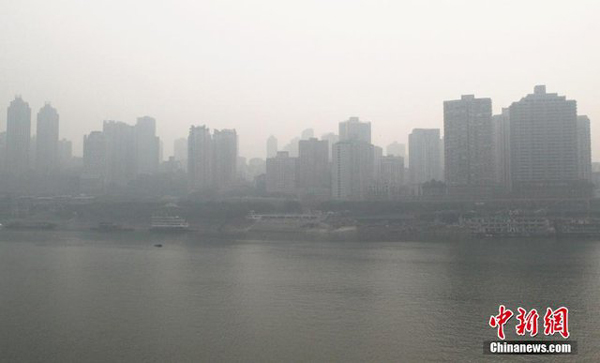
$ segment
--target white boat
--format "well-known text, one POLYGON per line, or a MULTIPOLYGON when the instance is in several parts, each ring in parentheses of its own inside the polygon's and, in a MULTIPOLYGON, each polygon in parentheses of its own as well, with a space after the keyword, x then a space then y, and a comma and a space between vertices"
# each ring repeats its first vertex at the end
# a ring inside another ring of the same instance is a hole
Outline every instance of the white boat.
POLYGON ((159 232, 178 232, 185 231, 189 230, 189 223, 184 219, 178 216, 153 216, 152 219, 151 230, 159 232))

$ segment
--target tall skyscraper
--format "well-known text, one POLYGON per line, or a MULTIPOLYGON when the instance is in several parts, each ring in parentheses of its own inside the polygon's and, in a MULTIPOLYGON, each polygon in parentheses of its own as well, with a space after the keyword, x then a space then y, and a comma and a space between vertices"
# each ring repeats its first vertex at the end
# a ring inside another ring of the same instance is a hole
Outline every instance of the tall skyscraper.
POLYGON ((548 195, 569 190, 567 186, 579 179, 577 136, 577 108, 576 101, 568 100, 563 96, 559 96, 555 93, 546 93, 546 86, 536 86, 533 93, 510 105, 511 173, 512 189, 517 194, 529 197, 543 194, 548 195))
POLYGON ((40 110, 37 115, 36 155, 36 171, 44 175, 57 172, 59 167, 59 115, 56 109, 47 102, 40 110))
POLYGON ((510 176, 510 124, 509 109, 504 107, 501 114, 492 116, 493 129, 494 155, 494 164, 496 183, 501 186, 506 190, 510 190, 511 179, 510 176))
POLYGON ((319 140, 315 138, 299 141, 298 175, 297 179, 298 187, 303 194, 326 198, 330 198, 331 174, 331 170, 329 160, 329 148, 328 141, 324 140, 319 140))
POLYGON ((115 186, 124 186, 135 177, 136 163, 136 158, 135 127, 125 123, 116 121, 104 121, 103 126, 103 132, 105 141, 106 153, 106 159, 105 182, 108 187, 115 186))
POLYGON ((83 148, 83 171, 81 177, 82 184, 81 186, 83 191, 90 192, 98 192, 103 190, 106 170, 106 143, 104 133, 100 131, 94 131, 84 137, 83 148))
POLYGON ((190 187, 192 190, 201 191, 211 187, 212 185, 212 165, 213 159, 212 154, 213 150, 212 145, 212 137, 208 127, 204 126, 191 126, 188 138, 188 174, 190 181, 190 187))
POLYGON ((276 156, 278 151, 278 140, 272 134, 267 140, 266 150, 267 152, 267 158, 271 158, 276 156))
POLYGON ((266 162, 266 189, 267 193, 276 194, 281 194, 292 195, 297 193, 297 158, 290 157, 288 152, 280 150, 274 158, 268 158, 266 162))
POLYGON ((156 135, 156 120, 150 116, 138 117, 135 127, 135 158, 136 174, 155 174, 158 170, 160 155, 160 143, 159 139, 156 135))
POLYGON ((409 136, 409 180, 410 184, 417 185, 433 180, 441 181, 443 179, 440 146, 441 146, 440 129, 414 129, 409 136))
POLYGON ((333 150, 332 181, 332 198, 339 200, 363 200, 367 199, 369 191, 373 184, 374 180, 374 148, 372 144, 354 139, 342 141, 335 144, 333 150))
POLYGON ((350 117, 349 120, 339 123, 339 137, 340 141, 344 141, 353 140, 361 141, 370 144, 371 142, 371 122, 361 122, 358 117, 350 117))
POLYGON ((22 100, 21 96, 17 96, 10 104, 7 110, 6 153, 6 163, 5 165, 7 174, 12 175, 21 175, 28 171, 30 167, 30 153, 31 131, 31 110, 28 103, 22 100))
POLYGON ((578 116, 577 121, 577 125, 578 165, 579 177, 584 180, 588 181, 592 181, 592 171, 591 146, 590 119, 586 116, 578 116))
POLYGON ((212 161, 213 184, 220 189, 229 187, 236 181, 237 177, 238 147, 238 140, 236 130, 233 129, 229 130, 214 130, 212 142, 213 142, 213 163, 212 161))
POLYGON ((445 181, 448 186, 448 191, 453 194, 463 194, 468 195, 487 194, 491 192, 495 182, 493 151, 492 108, 492 101, 488 98, 476 98, 472 95, 467 95, 458 100, 444 102, 444 115, 445 181))

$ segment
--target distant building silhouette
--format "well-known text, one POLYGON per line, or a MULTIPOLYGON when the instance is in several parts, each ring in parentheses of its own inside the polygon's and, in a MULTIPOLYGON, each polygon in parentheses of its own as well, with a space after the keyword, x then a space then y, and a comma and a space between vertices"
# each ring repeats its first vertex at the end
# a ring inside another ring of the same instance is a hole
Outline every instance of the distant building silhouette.
POLYGON ((160 154, 160 141, 156 134, 156 120, 150 116, 138 117, 135 127, 135 168, 136 174, 149 174, 149 175, 157 173, 159 164, 160 154))
POLYGON ((391 155, 381 157, 379 161, 379 172, 371 190, 369 197, 370 198, 382 200, 395 200, 405 194, 404 187, 404 169, 405 169, 403 157, 391 155))
POLYGON ((271 158, 276 156, 278 151, 278 140, 272 135, 267 139, 266 148, 266 152, 267 158, 271 158))
POLYGON ((333 199, 342 200, 367 200, 380 170, 380 163, 382 155, 381 147, 376 149, 371 143, 371 126, 370 122, 361 122, 358 117, 350 117, 350 119, 339 123, 339 137, 340 141, 333 146, 332 157, 332 195, 333 199))
POLYGON ((238 156, 237 161, 237 179, 240 181, 249 181, 248 174, 248 166, 246 157, 238 156))
POLYGON ((283 147, 283 151, 287 151, 290 157, 297 157, 299 153, 299 143, 300 139, 299 137, 295 137, 287 144, 283 147))
POLYGON ((417 188, 421 184, 432 180, 443 181, 441 156, 440 147, 441 149, 440 129, 414 129, 409 136, 409 183, 417 188))
POLYGON ((106 170, 106 143, 103 131, 94 131, 84 137, 83 148, 83 170, 81 178, 81 183, 82 191, 90 193, 100 192, 104 190, 104 178, 106 170))
POLYGON ((5 173, 6 156, 6 147, 7 149, 6 140, 6 132, 4 132, 6 131, 0 132, 0 175, 1 175, 5 173))
POLYGON ((248 179, 253 181, 257 177, 262 174, 266 174, 266 163, 265 159, 257 158, 253 158, 248 161, 248 169, 247 173, 248 179))
POLYGON ((222 190, 231 187, 237 179, 238 145, 238 140, 236 130, 214 130, 212 142, 213 142, 213 153, 212 151, 213 160, 212 164, 213 170, 213 183, 217 188, 222 190))
POLYGON ((337 134, 333 133, 326 133, 321 136, 321 140, 325 140, 328 141, 329 153, 329 159, 331 162, 332 158, 332 155, 333 145, 338 142, 339 142, 339 137, 337 134))
POLYGON ((107 187, 116 186, 126 186, 136 175, 136 168, 135 127, 122 122, 116 121, 104 121, 103 126, 103 132, 105 140, 106 150, 106 159, 105 182, 107 187))
POLYGON ((301 140, 307 140, 313 138, 314 138, 314 130, 311 128, 310 128, 302 131, 301 136, 301 140))
POLYGON ((355 140, 360 141, 371 144, 371 126, 370 122, 361 122, 358 117, 350 117, 349 120, 339 123, 339 140, 342 141, 355 140))
POLYGON ((191 126, 188 138, 188 174, 190 181, 190 186, 192 190, 201 191, 206 189, 212 187, 212 137, 208 128, 204 126, 191 126))
POLYGON ((465 95, 458 100, 444 102, 444 129, 445 181, 448 187, 448 193, 467 196, 480 195, 489 195, 494 189, 495 181, 493 151, 492 106, 492 101, 488 98, 476 98, 472 95, 465 95))
POLYGON ((266 162, 266 192, 272 194, 278 194, 295 195, 297 191, 297 158, 290 157, 288 151, 281 151, 273 158, 268 158, 266 162))
POLYGON ((47 103, 40 110, 37 115, 36 153, 36 171, 41 174, 45 175, 58 172, 59 166, 59 115, 56 109, 47 103))
POLYGON ((494 166, 496 183, 506 191, 510 190, 511 186, 510 167, 510 124, 509 109, 504 107, 501 114, 492 116, 493 130, 494 156, 494 166))
POLYGON ((381 175, 381 165, 383 157, 383 148, 380 147, 376 145, 373 145, 373 180, 377 182, 381 175))
POLYGON ((578 116, 577 121, 577 125, 578 165, 579 177, 586 181, 592 181, 592 169, 591 146, 590 119, 586 116, 578 116))
POLYGON ((349 139, 335 144, 333 150, 332 181, 332 195, 333 199, 342 200, 364 200, 368 198, 370 188, 372 187, 374 180, 374 148, 372 144, 355 139, 349 139))
POLYGON ((308 195, 327 199, 330 197, 331 175, 331 170, 329 160, 329 146, 327 140, 319 140, 315 138, 299 141, 298 173, 297 178, 298 187, 303 195, 308 195))
POLYGON ((219 191, 223 191, 231 187, 237 179, 238 173, 237 162, 238 164, 238 142, 236 130, 215 130, 211 136, 209 128, 204 126, 191 126, 188 140, 188 175, 190 179, 190 188, 194 191, 207 191, 212 190, 219 191))
POLYGON ((6 152, 6 163, 5 165, 7 174, 12 175, 21 175, 27 172, 30 167, 31 120, 31 110, 28 104, 18 95, 10 104, 7 110, 6 152))
POLYGON ((187 170, 188 147, 188 143, 187 138, 179 138, 174 141, 174 161, 178 164, 178 168, 183 170, 187 170))
POLYGON ((406 158, 406 146, 405 144, 394 141, 393 143, 389 144, 386 148, 386 155, 391 156, 399 156, 403 158, 406 158))
POLYGON ((61 139, 58 144, 58 161, 60 169, 64 170, 70 167, 72 162, 73 157, 72 146, 72 141, 65 139, 61 139))
POLYGON ((577 127, 577 108, 576 101, 567 99, 554 93, 546 93, 546 86, 536 86, 533 94, 528 95, 510 106, 511 169, 512 189, 516 194, 527 197, 544 196, 553 196, 557 193, 568 193, 580 178, 578 164, 577 127))

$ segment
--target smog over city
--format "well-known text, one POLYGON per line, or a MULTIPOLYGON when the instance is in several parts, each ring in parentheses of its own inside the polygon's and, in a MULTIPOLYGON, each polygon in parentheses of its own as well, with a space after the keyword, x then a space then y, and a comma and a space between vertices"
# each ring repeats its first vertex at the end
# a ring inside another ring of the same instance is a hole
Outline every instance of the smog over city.
POLYGON ((599 1, 434 0, 226 1, 155 0, 83 1, 2 0, 0 8, 0 240, 0 361, 105 361, 118 362, 157 361, 481 361, 493 354, 562 354, 568 361, 600 359, 596 311, 600 308, 600 120, 599 1))

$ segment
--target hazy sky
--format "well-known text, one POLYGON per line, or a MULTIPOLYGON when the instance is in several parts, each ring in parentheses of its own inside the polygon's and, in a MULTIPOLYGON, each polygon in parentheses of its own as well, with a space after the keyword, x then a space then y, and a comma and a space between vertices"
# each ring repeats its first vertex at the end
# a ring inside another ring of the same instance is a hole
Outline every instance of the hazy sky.
MULTIPOLYGON (((150 115, 157 119, 159 133, 165 144, 165 155, 171 155, 173 138, 186 136, 190 124, 205 124, 212 128, 237 128, 242 156, 265 156, 265 139, 273 133, 281 145, 310 126, 319 134, 337 130, 337 123, 353 115, 372 122, 374 143, 384 146, 395 140, 405 142, 413 127, 443 127, 442 102, 468 94, 492 98, 495 112, 532 91, 535 84, 546 84, 549 90, 577 100, 579 113, 591 116, 593 141, 600 138, 600 127, 595 126, 600 119, 600 0, 490 0, 406 1, 350 0, 254 1, 52 0, 0 0, 0 107, 4 110, 15 94, 21 94, 36 114, 45 101, 49 101, 60 111, 62 136, 73 140, 76 154, 81 152, 82 134, 101 128, 104 118, 134 123, 137 116, 150 115)), ((600 141, 594 144, 595 160, 600 159, 600 141)))

